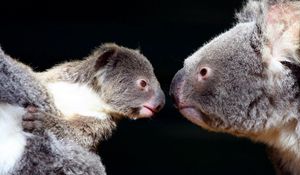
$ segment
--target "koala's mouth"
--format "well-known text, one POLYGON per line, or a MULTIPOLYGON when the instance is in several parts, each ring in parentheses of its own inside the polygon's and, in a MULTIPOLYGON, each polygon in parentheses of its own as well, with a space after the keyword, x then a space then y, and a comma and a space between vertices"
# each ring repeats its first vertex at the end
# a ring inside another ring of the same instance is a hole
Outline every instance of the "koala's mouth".
POLYGON ((129 118, 134 120, 144 118, 150 118, 156 114, 157 112, 152 108, 148 106, 144 105, 140 107, 132 108, 130 114, 127 115, 129 118))
POLYGON ((200 110, 193 106, 179 106, 179 110, 182 115, 190 121, 195 124, 199 126, 207 128, 208 126, 206 122, 208 120, 208 116, 200 110))
POLYGON ((140 114, 141 118, 147 118, 151 117, 156 114, 156 113, 155 109, 149 106, 143 105, 140 110, 140 114))

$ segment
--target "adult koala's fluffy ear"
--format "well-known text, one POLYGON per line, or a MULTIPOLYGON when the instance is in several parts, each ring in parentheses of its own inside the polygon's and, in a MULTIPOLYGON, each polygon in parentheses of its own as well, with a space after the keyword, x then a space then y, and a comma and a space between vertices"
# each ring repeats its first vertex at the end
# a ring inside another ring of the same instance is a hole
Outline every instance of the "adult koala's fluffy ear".
MULTIPOLYGON (((273 76, 277 72, 284 72, 287 70, 289 71, 296 82, 294 84, 299 90, 300 86, 300 1, 280 0, 271 0, 267 1, 264 1, 262 9, 263 9, 262 18, 258 20, 262 33, 262 48, 261 52, 263 61, 269 70, 269 71, 273 72, 273 76), (283 70, 281 69, 280 62, 283 66, 283 70)), ((295 130, 299 140, 300 138, 300 119, 298 118, 297 126, 295 130)), ((296 95, 298 96, 298 92, 296 95)))
POLYGON ((236 14, 236 18, 238 19, 238 23, 255 22, 258 30, 259 37, 261 37, 262 50, 263 58, 265 58, 267 62, 271 59, 279 60, 283 60, 294 59, 290 61, 295 61, 300 63, 299 55, 300 33, 300 8, 299 1, 283 0, 270 0, 260 1, 250 0, 239 13, 236 14))
POLYGON ((300 43, 300 5, 299 1, 292 1, 274 0, 272 1, 267 1, 263 4, 264 6, 264 12, 262 20, 260 22, 262 32, 263 40, 263 47, 262 54, 264 61, 269 62, 272 60, 285 61, 291 61, 295 62, 300 63, 299 47, 300 43))

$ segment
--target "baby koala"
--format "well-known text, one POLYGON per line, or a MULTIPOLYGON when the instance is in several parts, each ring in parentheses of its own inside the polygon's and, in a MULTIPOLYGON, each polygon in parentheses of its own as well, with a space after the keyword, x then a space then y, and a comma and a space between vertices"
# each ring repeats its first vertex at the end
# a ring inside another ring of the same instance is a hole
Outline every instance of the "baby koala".
POLYGON ((104 44, 97 49, 89 56, 81 60, 67 62, 56 66, 44 72, 37 73, 37 77, 46 87, 49 93, 53 97, 55 107, 61 112, 62 116, 54 118, 46 118, 44 126, 61 139, 70 139, 90 150, 95 150, 101 140, 110 136, 112 131, 116 126, 116 122, 125 117, 132 119, 143 118, 149 118, 161 110, 165 102, 165 97, 156 78, 151 63, 139 51, 130 49, 113 44, 104 44))

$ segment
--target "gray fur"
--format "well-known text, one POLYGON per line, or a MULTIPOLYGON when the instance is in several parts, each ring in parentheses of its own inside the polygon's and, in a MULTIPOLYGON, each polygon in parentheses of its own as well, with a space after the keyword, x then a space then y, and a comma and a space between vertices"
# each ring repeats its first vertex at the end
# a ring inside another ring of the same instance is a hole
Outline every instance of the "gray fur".
POLYGON ((257 21, 261 15, 262 15, 263 11, 261 4, 259 1, 251 1, 247 2, 240 12, 236 13, 236 17, 239 23, 249 22, 253 21, 257 21))
POLYGON ((40 175, 59 174, 72 175, 76 174, 97 175, 106 175, 105 169, 101 161, 100 157, 96 154, 88 151, 84 148, 75 143, 70 141, 66 141, 58 140, 53 134, 49 133, 44 133, 37 136, 31 137, 27 139, 27 143, 24 154, 21 160, 19 161, 11 175, 40 175))
POLYGON ((0 68, 1 72, 0 77, 1 81, 0 82, 0 101, 18 105, 24 107, 31 105, 38 107, 41 110, 45 112, 51 112, 54 114, 58 114, 52 102, 51 103, 52 99, 46 91, 44 86, 40 82, 34 75, 33 71, 27 66, 13 59, 4 53, 0 47, 0 68))
POLYGON ((215 38, 185 60, 184 67, 175 75, 171 87, 171 93, 174 97, 179 109, 185 117, 202 127, 217 132, 226 132, 238 136, 246 137, 268 144, 276 155, 272 157, 279 170, 279 174, 286 172, 293 174, 300 174, 300 157, 299 152, 300 144, 299 129, 300 115, 299 82, 300 74, 294 74, 299 68, 299 38, 300 29, 290 24, 300 24, 299 12, 300 8, 300 1, 277 0, 269 1, 256 1, 250 0, 237 15, 238 23, 231 29, 215 38), (211 71, 207 79, 199 79, 200 75, 199 70, 204 67, 208 67, 211 71), (298 37, 291 41, 288 37, 278 43, 274 38, 282 37, 281 32, 288 34, 294 32, 292 36, 298 37), (280 21, 285 25, 282 31, 273 30, 279 28, 276 23, 281 20, 292 20, 290 21, 280 21), (286 66, 282 61, 288 62, 294 66, 286 66), (285 14, 287 18, 280 19, 285 14), (280 50, 280 43, 284 49, 280 50))
MULTIPOLYGON (((52 134, 42 130, 43 131, 36 132, 35 135, 27 138, 27 145, 21 159, 10 174, 16 175, 28 175, 37 174, 41 175, 46 174, 86 174, 90 175, 97 174, 103 175, 106 174, 104 168, 98 155, 90 152, 78 145, 72 142, 59 140, 52 134)), ((1 103, 7 103, 24 107, 31 105, 35 105, 42 111, 54 114, 57 114, 50 97, 43 86, 34 76, 30 68, 12 59, 1 51, 0 60, 0 69, 1 67, 0 76, 0 98, 1 103)), ((53 116, 46 116, 43 117, 51 118, 53 116)))

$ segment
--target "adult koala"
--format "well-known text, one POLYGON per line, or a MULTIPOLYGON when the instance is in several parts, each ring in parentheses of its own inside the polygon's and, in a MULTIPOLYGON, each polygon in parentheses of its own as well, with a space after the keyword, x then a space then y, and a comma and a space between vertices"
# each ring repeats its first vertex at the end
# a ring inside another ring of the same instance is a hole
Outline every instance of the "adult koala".
POLYGON ((202 47, 186 59, 183 67, 174 77, 171 87, 171 93, 181 113, 192 122, 204 128, 218 132, 224 132, 262 142, 270 146, 273 159, 276 165, 278 174, 285 173, 300 174, 300 57, 300 0, 279 0, 259 1, 249 0, 243 9, 237 15, 238 22, 233 28, 217 37, 202 47))

